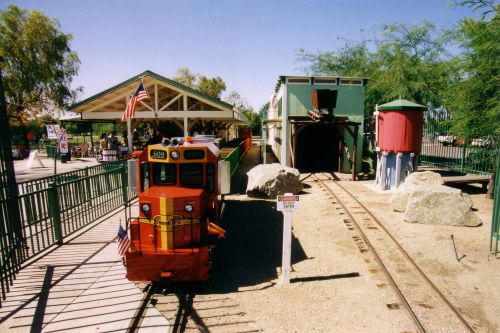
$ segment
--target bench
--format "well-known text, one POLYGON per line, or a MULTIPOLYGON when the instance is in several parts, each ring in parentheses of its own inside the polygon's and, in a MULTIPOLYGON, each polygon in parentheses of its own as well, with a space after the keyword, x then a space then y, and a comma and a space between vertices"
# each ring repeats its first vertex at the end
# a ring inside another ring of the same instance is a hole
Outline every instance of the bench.
POLYGON ((444 185, 455 184, 474 184, 472 183, 480 184, 485 191, 490 181, 490 176, 480 175, 465 175, 463 176, 443 176, 442 179, 444 181, 444 185))

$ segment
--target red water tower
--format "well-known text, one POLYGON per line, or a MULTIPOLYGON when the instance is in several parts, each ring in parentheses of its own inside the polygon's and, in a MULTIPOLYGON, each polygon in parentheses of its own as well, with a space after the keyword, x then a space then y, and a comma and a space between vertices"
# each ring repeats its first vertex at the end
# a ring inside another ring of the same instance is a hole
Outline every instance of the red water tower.
POLYGON ((412 172, 416 170, 417 164, 417 158, 422 146, 423 122, 423 112, 427 107, 403 99, 399 99, 376 107, 376 119, 377 162, 376 180, 375 186, 384 190, 395 188, 402 184, 407 176, 412 172))
POLYGON ((423 112, 427 107, 403 99, 399 99, 394 101, 378 106, 377 129, 377 135, 378 147, 380 151, 407 153, 417 153, 421 152, 423 128, 423 112))

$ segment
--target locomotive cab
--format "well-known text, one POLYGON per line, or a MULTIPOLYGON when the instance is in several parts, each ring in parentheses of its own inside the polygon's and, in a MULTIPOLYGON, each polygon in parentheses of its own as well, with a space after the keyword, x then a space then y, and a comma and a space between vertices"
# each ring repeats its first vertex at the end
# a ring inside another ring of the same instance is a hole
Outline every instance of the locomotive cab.
POLYGON ((178 281, 202 281, 208 279, 211 260, 211 253, 217 239, 223 237, 226 232, 217 225, 222 208, 217 196, 227 190, 228 179, 229 175, 219 159, 220 151, 212 142, 195 143, 179 140, 164 140, 161 144, 149 145, 141 152, 136 152, 137 161, 128 165, 136 169, 129 174, 135 174, 135 184, 129 184, 130 189, 135 187, 138 195, 139 216, 131 219, 129 224, 131 245, 126 255, 127 279, 135 281, 158 281, 166 278, 178 281))

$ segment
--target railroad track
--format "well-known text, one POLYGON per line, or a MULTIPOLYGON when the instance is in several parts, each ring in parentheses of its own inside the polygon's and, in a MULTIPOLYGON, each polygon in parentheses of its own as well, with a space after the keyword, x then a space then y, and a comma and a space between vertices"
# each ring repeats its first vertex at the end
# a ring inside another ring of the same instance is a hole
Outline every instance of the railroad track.
POLYGON ((418 332, 474 332, 474 330, 457 310, 422 270, 378 219, 356 198, 330 174, 314 174, 308 181, 316 183, 328 194, 335 209, 344 213, 344 223, 352 234, 352 238, 367 263, 375 261, 378 267, 370 270, 373 274, 382 274, 399 299, 399 303, 387 304, 389 309, 395 309, 404 308, 413 322, 418 332))
POLYGON ((162 315, 166 317, 171 327, 169 332, 176 333, 186 332, 219 333, 253 333, 262 332, 248 314, 242 311, 238 303, 226 294, 215 294, 203 291, 201 285, 186 283, 155 282, 153 283, 136 283, 137 287, 141 288, 144 292, 143 300, 129 328, 128 333, 138 332, 144 315, 147 304, 152 304, 162 315))

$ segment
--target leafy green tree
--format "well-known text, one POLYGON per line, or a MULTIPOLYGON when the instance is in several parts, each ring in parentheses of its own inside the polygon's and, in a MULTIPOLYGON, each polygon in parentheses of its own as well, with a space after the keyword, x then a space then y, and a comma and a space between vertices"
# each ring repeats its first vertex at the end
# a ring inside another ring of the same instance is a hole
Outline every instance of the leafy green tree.
POLYGON ((474 6, 478 9, 486 10, 481 20, 468 18, 461 21, 458 32, 458 40, 463 48, 463 52, 460 58, 460 66, 461 70, 459 78, 448 90, 446 98, 446 104, 450 109, 454 117, 453 127, 455 132, 465 137, 489 136, 496 140, 500 139, 500 96, 499 92, 500 66, 500 20, 498 16, 500 5, 488 7, 488 1, 465 1, 460 4, 474 6), (487 13, 492 15, 491 19, 486 18, 487 13))
POLYGON ((182 67, 177 70, 176 75, 172 79, 175 81, 197 90, 210 96, 220 98, 222 92, 226 90, 226 85, 224 81, 219 77, 210 78, 203 75, 192 73, 187 67, 182 67))
POLYGON ((222 92, 226 90, 226 85, 224 81, 220 77, 208 78, 206 76, 200 75, 198 77, 198 81, 196 85, 196 89, 208 95, 219 98, 221 96, 222 92))
POLYGON ((251 105, 247 101, 247 100, 240 95, 237 91, 231 91, 225 99, 225 102, 232 104, 235 109, 243 113, 249 120, 249 125, 241 127, 246 128, 252 128, 252 135, 260 135, 261 131, 261 126, 262 116, 260 113, 256 113, 251 105))
POLYGON ((360 76, 369 78, 365 94, 365 111, 367 118, 376 104, 387 102, 400 97, 408 99, 424 105, 435 107, 442 105, 442 94, 449 81, 450 75, 456 71, 456 66, 446 52, 445 46, 448 42, 448 34, 443 34, 436 36, 436 27, 427 21, 414 25, 393 24, 384 26, 381 32, 383 37, 374 41, 375 50, 370 52, 365 41, 358 43, 347 43, 338 50, 325 52, 309 53, 303 50, 299 50, 297 56, 298 60, 307 64, 304 69, 307 73, 327 75, 350 76, 360 76))
POLYGON ((297 53, 297 60, 309 64, 303 69, 309 74, 315 75, 346 76, 366 76, 371 73, 370 64, 370 55, 365 42, 360 43, 348 43, 337 51, 320 51, 316 53, 312 53, 308 52, 303 49, 299 49, 297 53))
POLYGON ((372 58, 371 79, 367 88, 367 94, 371 104, 385 102, 401 97, 422 104, 436 107, 442 105, 442 93, 447 85, 450 74, 456 70, 446 51, 447 35, 443 34, 435 36, 436 28, 432 23, 425 21, 419 24, 411 25, 396 24, 384 26, 382 31, 384 39, 376 41, 377 48, 372 58))
POLYGON ((49 18, 39 11, 33 10, 29 12, 14 5, 10 5, 0 13, 0 63, 4 80, 7 110, 12 124, 17 125, 23 125, 28 119, 32 119, 44 112, 55 113, 74 102, 77 92, 81 89, 71 90, 70 86, 73 78, 77 73, 80 63, 76 53, 70 47, 71 35, 63 33, 57 20, 49 18))
POLYGON ((195 83, 197 76, 196 74, 191 72, 187 67, 182 67, 177 70, 176 75, 172 78, 173 80, 191 88, 195 88, 195 83))
POLYGON ((233 107, 239 111, 243 112, 244 111, 249 111, 253 112, 253 108, 252 107, 245 98, 244 98, 236 91, 230 91, 226 97, 224 99, 225 102, 229 104, 233 105, 233 107))

